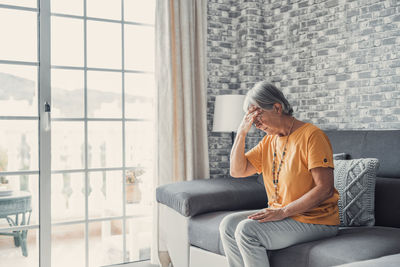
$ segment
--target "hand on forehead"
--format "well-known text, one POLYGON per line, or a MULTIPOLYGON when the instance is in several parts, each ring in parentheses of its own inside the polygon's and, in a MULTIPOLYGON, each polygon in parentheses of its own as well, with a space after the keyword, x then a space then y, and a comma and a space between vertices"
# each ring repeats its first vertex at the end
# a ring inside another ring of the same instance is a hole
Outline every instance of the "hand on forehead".
POLYGON ((261 110, 261 108, 252 104, 250 104, 248 108, 248 111, 251 112, 258 110, 261 110))

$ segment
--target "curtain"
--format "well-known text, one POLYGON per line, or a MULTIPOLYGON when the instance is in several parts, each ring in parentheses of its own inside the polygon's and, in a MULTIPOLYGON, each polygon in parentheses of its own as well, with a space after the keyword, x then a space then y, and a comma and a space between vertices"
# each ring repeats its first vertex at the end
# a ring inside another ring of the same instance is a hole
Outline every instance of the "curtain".
MULTIPOLYGON (((207 97, 206 74, 206 45, 207 23, 207 0, 156 0, 156 21, 155 25, 156 55, 155 70, 157 93, 157 148, 156 157, 157 161, 155 183, 155 187, 172 182, 209 178, 208 144, 207 137, 207 97)), ((160 231, 158 220, 160 216, 158 205, 154 205, 153 216, 154 220, 153 237, 151 259, 152 264, 158 264, 159 256, 169 258, 162 246, 162 230, 160 231)))

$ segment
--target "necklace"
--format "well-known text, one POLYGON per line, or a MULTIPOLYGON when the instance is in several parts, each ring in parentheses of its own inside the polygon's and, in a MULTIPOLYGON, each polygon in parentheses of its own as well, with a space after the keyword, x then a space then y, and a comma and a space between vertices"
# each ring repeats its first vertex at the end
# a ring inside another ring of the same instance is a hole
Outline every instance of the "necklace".
POLYGON ((275 161, 277 152, 276 151, 277 143, 277 139, 278 137, 275 138, 275 146, 273 155, 272 170, 272 174, 274 187, 275 191, 275 195, 273 199, 276 203, 278 200, 278 191, 279 176, 284 157, 286 153, 286 149, 289 137, 292 131, 293 126, 295 117, 293 117, 291 125, 288 136, 287 136, 285 144, 283 150, 281 159, 276 174, 275 173, 275 161))

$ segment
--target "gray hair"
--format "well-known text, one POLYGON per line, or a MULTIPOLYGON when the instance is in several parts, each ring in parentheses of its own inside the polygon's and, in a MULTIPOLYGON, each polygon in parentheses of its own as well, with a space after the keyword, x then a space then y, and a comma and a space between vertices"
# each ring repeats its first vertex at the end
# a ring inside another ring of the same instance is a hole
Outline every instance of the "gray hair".
POLYGON ((254 105, 263 109, 267 110, 272 109, 275 103, 279 103, 282 105, 282 109, 283 113, 290 116, 293 114, 293 110, 287 99, 285 97, 281 90, 272 84, 265 81, 262 81, 255 84, 252 89, 248 92, 245 99, 243 108, 246 113, 250 105, 254 105))

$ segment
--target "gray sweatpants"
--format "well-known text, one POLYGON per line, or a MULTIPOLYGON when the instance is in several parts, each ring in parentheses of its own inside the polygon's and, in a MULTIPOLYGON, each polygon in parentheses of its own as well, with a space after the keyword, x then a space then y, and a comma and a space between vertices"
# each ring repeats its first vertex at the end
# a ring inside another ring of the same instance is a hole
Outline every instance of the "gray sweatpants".
POLYGON ((272 250, 281 249, 296 244, 334 236, 338 233, 338 226, 323 225, 303 223, 297 221, 289 218, 279 221, 261 223, 255 220, 247 219, 248 215, 258 212, 260 210, 253 210, 234 213, 226 216, 222 221, 219 228, 224 250, 230 267, 270 267, 267 254, 267 250, 272 250))

